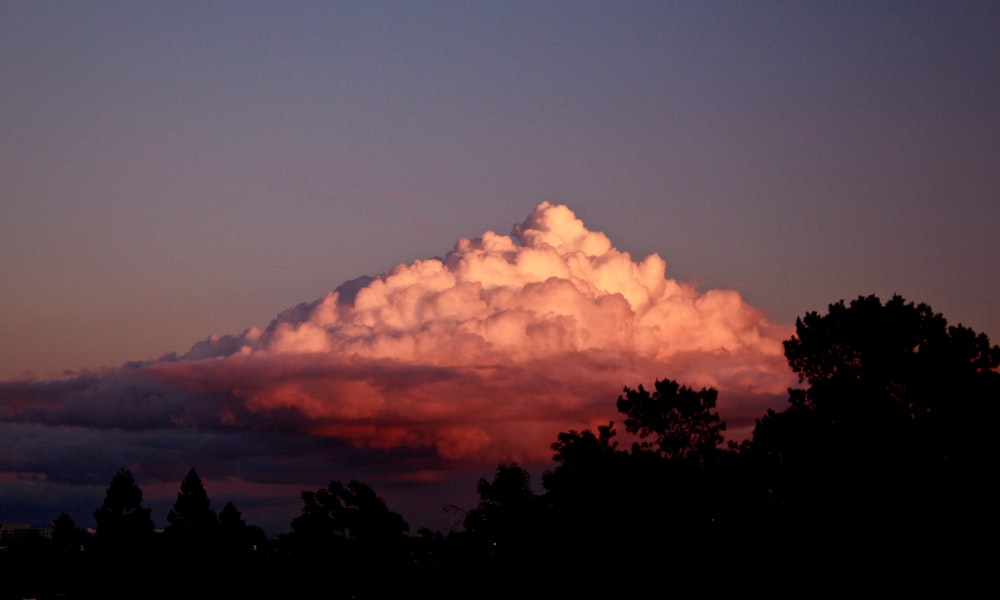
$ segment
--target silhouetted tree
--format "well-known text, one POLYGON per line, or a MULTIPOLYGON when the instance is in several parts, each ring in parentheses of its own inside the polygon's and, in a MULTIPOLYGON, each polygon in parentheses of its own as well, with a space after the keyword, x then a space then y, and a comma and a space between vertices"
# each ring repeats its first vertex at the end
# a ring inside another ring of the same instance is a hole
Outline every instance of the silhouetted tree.
POLYGON ((612 423, 598 427, 597 435, 592 430, 560 432, 551 447, 554 452, 553 459, 557 464, 555 468, 545 472, 542 477, 547 499, 555 511, 555 524, 559 531, 558 536, 564 540, 571 540, 587 522, 588 538, 595 539, 607 533, 610 523, 604 524, 611 519, 618 501, 621 497, 621 489, 616 489, 619 477, 623 475, 623 453, 616 451, 617 443, 614 439, 616 432, 612 423))
POLYGON ((409 526, 401 515, 389 510, 383 500, 368 486, 352 479, 346 487, 340 481, 332 481, 327 488, 322 488, 314 492, 308 491, 302 493, 303 505, 302 514, 294 519, 291 524, 293 531, 300 540, 311 546, 332 544, 338 539, 350 539, 374 546, 384 542, 398 541, 409 530, 409 526))
MULTIPOLYGON (((219 521, 215 539, 218 552, 211 561, 204 561, 208 568, 191 570, 196 571, 201 570, 205 578, 215 581, 218 594, 205 593, 205 597, 225 598, 248 597, 279 597, 305 595, 305 590, 289 589, 286 573, 275 557, 268 554, 268 540, 261 527, 247 524, 240 512, 232 502, 227 502, 219 513, 219 521)), ((191 586, 187 587, 182 593, 190 594, 191 586)))
POLYGON ((129 551, 138 549, 150 540, 154 527, 150 509, 142 506, 142 492, 129 471, 123 467, 114 475, 102 504, 93 514, 97 525, 96 532, 97 542, 103 549, 115 551, 129 551))
POLYGON ((552 446, 556 467, 542 476, 560 556, 570 565, 583 565, 587 568, 671 568, 674 577, 694 577, 695 568, 704 564, 694 558, 711 549, 718 538, 717 517, 728 513, 717 494, 727 490, 728 471, 720 468, 725 451, 719 449, 725 427, 715 410, 717 392, 713 389, 694 390, 670 380, 657 380, 652 394, 644 388, 628 389, 617 400, 617 409, 625 415, 626 430, 639 438, 628 451, 618 451, 614 423, 599 427, 596 434, 590 430, 562 432, 552 446), (640 553, 611 554, 610 548, 644 548, 640 553))
MULTIPOLYGON (((345 487, 340 481, 332 481, 326 488, 302 493, 303 513, 291 521, 292 532, 285 540, 302 559, 298 562, 298 566, 320 563, 329 565, 331 560, 340 567, 346 593, 389 593, 388 588, 401 584, 401 580, 385 577, 384 572, 402 569, 406 560, 408 525, 401 515, 389 510, 385 502, 369 486, 352 479, 345 487)), ((304 573, 298 578, 306 584, 314 574, 304 573)))
POLYGON ((227 502, 219 514, 219 539, 226 550, 232 553, 252 548, 253 544, 249 539, 246 522, 240 512, 232 502, 227 502))
POLYGON ((230 554, 247 552, 263 548, 266 543, 266 536, 261 528, 246 523, 240 512, 231 501, 227 503, 219 514, 219 535, 223 548, 230 554))
POLYGON ((480 498, 479 507, 470 512, 466 518, 466 523, 472 522, 481 526, 492 520, 503 518, 502 511, 508 508, 518 508, 530 504, 535 496, 530 487, 530 474, 515 462, 508 464, 502 463, 497 466, 492 483, 484 479, 480 479, 477 485, 477 492, 480 498))
POLYGON ((639 435, 641 441, 633 444, 633 451, 652 451, 667 459, 706 461, 723 444, 725 427, 716 411, 717 390, 703 388, 698 391, 671 380, 656 380, 655 391, 651 394, 640 385, 636 391, 625 387, 625 394, 617 399, 617 410, 627 416, 624 422, 627 432, 639 435))
POLYGON ((617 450, 616 433, 613 422, 599 427, 596 434, 591 430, 560 432, 551 447, 556 466, 543 474, 544 496, 549 508, 552 554, 557 568, 585 570, 622 568, 634 555, 619 550, 661 538, 662 530, 657 523, 659 516, 649 510, 648 505, 655 501, 643 488, 657 485, 661 474, 654 462, 661 462, 655 455, 634 455, 617 450))
MULTIPOLYGON (((584 472, 596 469, 602 469, 606 467, 609 457, 613 456, 617 448, 616 433, 613 422, 609 422, 608 425, 599 426, 597 436, 591 430, 562 432, 557 435, 557 441, 550 446, 555 453, 552 458, 566 472, 584 472)), ((551 479, 556 473, 546 474, 545 479, 551 479)))
MULTIPOLYGON (((450 534, 448 540, 453 547, 460 548, 464 555, 460 560, 452 560, 452 564, 461 567, 461 573, 451 574, 452 580, 471 585, 482 586, 477 582, 488 581, 488 586, 477 591, 476 596, 487 598, 507 598, 524 594, 524 581, 532 581, 535 593, 546 594, 544 584, 553 570, 552 524, 545 498, 534 493, 530 484, 531 477, 528 471, 515 462, 498 464, 492 480, 480 479, 475 487, 479 498, 477 507, 468 511, 463 522, 465 536, 450 534)), ((452 590, 461 597, 468 596, 468 587, 452 590)))
POLYGON ((401 539, 409 530, 409 526, 400 514, 389 510, 383 499, 377 496, 372 488, 353 479, 339 496, 343 499, 343 505, 346 509, 345 516, 346 532, 349 538, 375 545, 395 542, 401 539))
POLYGON ((480 478, 476 487, 480 499, 478 507, 468 512, 464 521, 464 528, 477 537, 487 550, 488 554, 506 558, 515 557, 525 561, 538 547, 538 541, 544 533, 542 529, 545 523, 543 509, 540 499, 530 488, 530 473, 516 463, 507 464, 502 463, 497 466, 492 482, 480 478))
POLYGON ((996 451, 992 429, 1000 396, 1000 348, 991 345, 987 337, 961 326, 949 327, 945 319, 923 304, 915 305, 895 296, 884 305, 875 295, 830 305, 827 315, 810 312, 796 322, 796 335, 784 343, 789 364, 808 388, 790 390, 789 405, 783 411, 769 411, 757 424, 748 450, 763 474, 763 491, 791 537, 808 532, 809 540, 800 537, 792 541, 817 545, 849 539, 870 552, 926 549, 927 538, 955 538, 980 531, 993 514, 988 473, 995 470, 996 451))
POLYGON ((247 526, 240 512, 232 502, 227 502, 223 509, 219 514, 219 522, 221 527, 234 531, 240 531, 247 526))
POLYGON ((175 544, 206 551, 210 550, 215 541, 218 530, 219 522, 202 482, 193 466, 182 482, 176 501, 167 518, 169 523, 164 532, 175 544))
POLYGON ((79 552, 83 537, 82 532, 68 514, 64 512, 58 515, 51 525, 51 537, 53 545, 59 552, 79 552))
POLYGON ((858 297, 846 307, 843 301, 830 305, 828 314, 809 313, 796 322, 796 335, 785 343, 785 353, 792 368, 809 387, 793 391, 790 400, 791 407, 815 411, 825 422, 841 426, 872 420, 872 415, 918 423, 931 429, 941 456, 969 453, 967 442, 978 445, 983 441, 976 423, 996 413, 1000 358, 1000 347, 991 344, 988 337, 961 326, 949 327, 945 318, 924 304, 915 305, 896 295, 884 305, 876 296, 858 297))

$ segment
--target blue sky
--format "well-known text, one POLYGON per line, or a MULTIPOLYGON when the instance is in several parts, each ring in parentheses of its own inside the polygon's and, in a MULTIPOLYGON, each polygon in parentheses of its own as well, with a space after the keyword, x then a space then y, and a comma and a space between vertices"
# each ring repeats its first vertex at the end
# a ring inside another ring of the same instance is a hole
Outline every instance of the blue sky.
POLYGON ((185 351, 200 339, 266 326, 281 310, 316 299, 347 280, 448 253, 459 239, 492 230, 505 236, 543 201, 562 205, 637 261, 655 252, 666 261, 666 276, 704 289, 732 289, 779 325, 839 300, 873 293, 927 303, 953 322, 1000 337, 1000 240, 1000 5, 994 2, 92 2, 0 2, 0 317, 0 380, 37 379, 185 351))
POLYGON ((43 375, 183 350, 200 338, 264 325, 281 309, 318 296, 349 278, 449 251, 455 240, 491 230, 505 233, 543 199, 567 204, 589 225, 638 257, 657 252, 667 260, 668 273, 707 287, 733 287, 781 322, 857 294, 897 292, 988 334, 1000 331, 996 202, 1000 191, 1000 10, 994 2, 825 3, 443 2, 226 2, 114 3, 3 2, 0 6, 0 63, 6 90, 0 99, 0 212, 2 376, 43 375))

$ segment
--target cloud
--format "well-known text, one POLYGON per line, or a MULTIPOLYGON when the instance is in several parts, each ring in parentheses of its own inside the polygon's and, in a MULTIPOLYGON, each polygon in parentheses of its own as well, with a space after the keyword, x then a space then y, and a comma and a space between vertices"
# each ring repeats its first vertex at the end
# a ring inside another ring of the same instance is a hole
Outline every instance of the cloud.
POLYGON ((664 378, 720 389, 720 413, 739 437, 767 407, 776 405, 795 381, 783 357, 781 341, 791 335, 791 326, 774 324, 732 290, 701 290, 667 277, 665 260, 655 254, 638 261, 614 247, 605 234, 587 229, 568 207, 542 203, 507 236, 489 231, 474 239, 460 239, 446 256, 402 264, 380 276, 354 279, 320 298, 283 311, 265 328, 206 338, 186 353, 61 380, 0 382, 0 432, 7 434, 32 426, 36 433, 8 441, 0 471, 42 473, 59 482, 69 476, 53 466, 58 458, 90 473, 96 463, 112 474, 111 459, 140 464, 152 474, 160 463, 171 466, 156 476, 168 479, 192 463, 219 476, 264 483, 278 476, 270 460, 303 477, 318 477, 307 488, 328 483, 330 470, 396 473, 399 481, 442 481, 458 470, 479 469, 486 473, 500 460, 543 463, 558 432, 615 420, 614 401, 622 389, 664 378), (98 457, 74 453, 71 439, 80 443, 100 436, 111 455, 98 457), (47 448, 28 438, 55 442, 47 448), (186 452, 197 441, 201 451, 186 452))

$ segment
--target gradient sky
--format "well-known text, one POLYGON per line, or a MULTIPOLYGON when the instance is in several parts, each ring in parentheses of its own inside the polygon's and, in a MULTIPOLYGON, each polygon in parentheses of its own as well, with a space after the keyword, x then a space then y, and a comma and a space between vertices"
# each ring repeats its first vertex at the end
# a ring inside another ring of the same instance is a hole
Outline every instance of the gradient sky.
MULTIPOLYGON (((0 2, 0 347, 0 397, 40 399, 39 386, 65 400, 53 378, 85 388, 86 371, 187 352, 199 340, 265 327, 286 308, 316 301, 347 280, 446 255, 461 238, 508 234, 546 201, 565 208, 637 263, 654 253, 666 260, 666 277, 700 291, 727 289, 739 292, 739 311, 787 328, 800 315, 864 293, 929 303, 949 320, 1000 338, 1000 240, 1000 4, 993 2, 293 2, 0 2)), ((182 455, 161 481, 168 498, 186 471, 182 455)), ((109 463, 88 485, 100 495, 118 466, 109 463)), ((128 371, 114 371, 97 388, 128 388, 128 371)), ((4 427, 32 427, 10 412, 4 427)), ((169 372, 169 386, 198 377, 169 372)), ((611 391, 640 381, 608 381, 611 391)), ((773 331, 750 318, 750 330, 773 331)), ((32 417, 40 428, 60 423, 32 417)))

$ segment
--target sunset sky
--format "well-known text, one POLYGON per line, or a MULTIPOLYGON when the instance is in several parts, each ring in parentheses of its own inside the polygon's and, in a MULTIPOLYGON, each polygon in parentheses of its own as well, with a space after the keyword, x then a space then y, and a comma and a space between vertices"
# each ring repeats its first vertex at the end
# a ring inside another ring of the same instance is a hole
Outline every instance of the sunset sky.
POLYGON ((755 419, 795 384, 780 352, 797 316, 865 293, 925 302, 954 323, 1000 338, 1000 4, 993 2, 169 2, 0 2, 0 500, 0 521, 48 522, 64 509, 86 527, 117 467, 130 466, 161 525, 187 468, 196 466, 217 509, 232 499, 250 521, 280 532, 299 509, 298 491, 356 477, 368 483, 416 526, 447 527, 444 503, 473 504, 474 484, 503 459, 545 467, 556 432, 613 420, 616 394, 660 376, 720 389, 720 410, 734 436, 747 435, 755 419))

